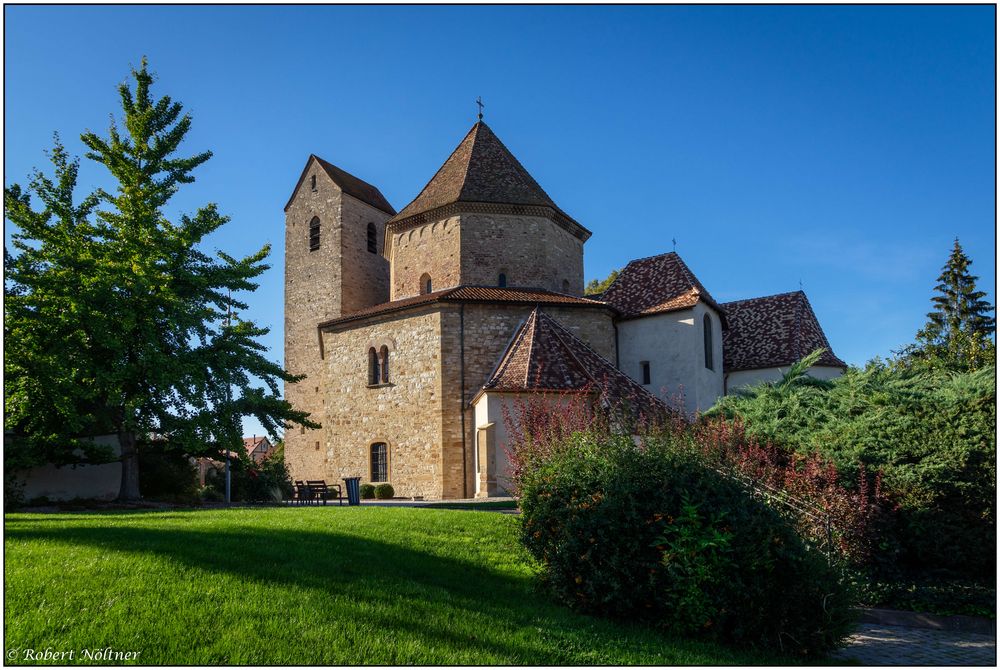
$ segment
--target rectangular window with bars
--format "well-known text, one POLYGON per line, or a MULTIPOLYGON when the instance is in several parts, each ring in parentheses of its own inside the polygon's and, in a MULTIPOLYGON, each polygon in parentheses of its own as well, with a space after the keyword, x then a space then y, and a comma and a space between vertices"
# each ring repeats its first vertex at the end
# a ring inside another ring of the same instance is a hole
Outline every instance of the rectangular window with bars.
POLYGON ((370 451, 371 453, 371 482, 384 482, 388 481, 388 462, 387 445, 384 443, 376 443, 371 445, 370 451))

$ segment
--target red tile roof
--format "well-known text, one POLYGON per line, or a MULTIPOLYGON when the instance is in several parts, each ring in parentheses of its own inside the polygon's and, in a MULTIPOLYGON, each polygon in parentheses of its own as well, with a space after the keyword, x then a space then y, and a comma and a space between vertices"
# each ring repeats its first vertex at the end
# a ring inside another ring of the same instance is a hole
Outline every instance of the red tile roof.
POLYGON ((464 285, 380 304, 319 324, 320 329, 369 317, 439 302, 460 303, 540 304, 564 306, 597 307, 612 309, 603 302, 540 289, 464 285))
POLYGON ((604 401, 615 407, 626 405, 633 410, 651 417, 668 410, 666 404, 622 372, 549 316, 536 307, 518 330, 490 378, 483 387, 484 391, 513 392, 546 391, 559 392, 591 392, 600 393, 604 401))
POLYGON ((818 348, 827 349, 816 365, 847 368, 843 361, 835 356, 804 292, 796 291, 775 295, 725 303, 721 306, 726 312, 731 327, 723 335, 724 369, 728 372, 790 365, 818 348))
POLYGON ((263 443, 271 444, 268 439, 263 436, 257 437, 243 437, 243 445, 246 451, 249 453, 253 451, 263 443))
POLYGON ((395 210, 384 197, 378 188, 360 179, 323 159, 311 154, 289 200, 283 208, 287 211, 290 206, 295 194, 298 190, 308 171, 311 160, 315 159, 325 172, 344 192, 361 201, 379 210, 391 215, 395 215, 395 210))
POLYGON ((549 208, 566 220, 577 234, 589 237, 590 233, 560 209, 486 124, 480 121, 475 124, 462 141, 414 200, 404 207, 389 223, 396 223, 454 203, 486 203, 549 208))
MULTIPOLYGON (((624 319, 690 308, 700 301, 706 302, 718 311, 723 311, 678 255, 674 252, 631 261, 602 295, 601 299, 609 303, 621 312, 624 319)), ((725 325, 725 314, 721 315, 725 325)))

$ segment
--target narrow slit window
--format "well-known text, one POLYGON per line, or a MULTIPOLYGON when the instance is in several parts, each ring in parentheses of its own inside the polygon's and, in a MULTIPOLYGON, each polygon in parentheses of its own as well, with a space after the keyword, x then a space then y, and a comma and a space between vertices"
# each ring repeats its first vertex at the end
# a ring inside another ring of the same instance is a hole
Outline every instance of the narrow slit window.
POLYGON ((314 251, 320 249, 320 220, 318 217, 314 217, 311 221, 309 227, 309 247, 310 251, 314 251))
POLYGON ((498 278, 498 287, 503 288, 507 287, 507 276, 505 272, 500 272, 498 278))
POLYGON ((642 384, 645 385, 649 385, 651 382, 651 376, 650 363, 647 361, 642 361, 640 364, 641 368, 642 384))
POLYGON ((705 366, 707 369, 714 370, 713 349, 713 342, 712 323, 709 315, 705 314, 703 318, 704 344, 704 350, 705 366))
POLYGON ((377 231, 374 223, 369 223, 367 227, 367 249, 369 253, 376 254, 377 252, 377 231))
POLYGON ((380 383, 380 364, 379 357, 374 347, 369 349, 368 356, 368 385, 376 385, 380 383))
POLYGON ((311 190, 316 192, 317 188, 317 182, 316 175, 312 175, 311 178, 311 190))
POLYGON ((420 290, 422 294, 428 294, 432 292, 432 281, 429 275, 425 273, 421 276, 420 281, 420 290))
POLYGON ((383 345, 380 350, 381 376, 381 383, 389 383, 389 351, 387 346, 383 345))

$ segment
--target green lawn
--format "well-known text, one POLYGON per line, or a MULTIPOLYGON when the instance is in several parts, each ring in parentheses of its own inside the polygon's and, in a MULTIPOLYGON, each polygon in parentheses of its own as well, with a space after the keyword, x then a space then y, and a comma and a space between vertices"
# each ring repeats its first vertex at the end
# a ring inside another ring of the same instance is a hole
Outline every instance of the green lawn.
POLYGON ((518 519, 509 515, 433 509, 320 507, 112 513, 9 514, 5 522, 5 640, 7 650, 77 650, 111 647, 120 651, 140 651, 140 664, 496 664, 580 665, 619 664, 742 664, 785 663, 789 660, 739 653, 712 645, 664 638, 650 629, 577 615, 549 601, 537 588, 534 567, 516 540, 518 519))
POLYGON ((515 500, 487 501, 478 502, 438 502, 420 506, 424 508, 441 509, 453 509, 479 511, 514 510, 518 510, 518 504, 515 500))

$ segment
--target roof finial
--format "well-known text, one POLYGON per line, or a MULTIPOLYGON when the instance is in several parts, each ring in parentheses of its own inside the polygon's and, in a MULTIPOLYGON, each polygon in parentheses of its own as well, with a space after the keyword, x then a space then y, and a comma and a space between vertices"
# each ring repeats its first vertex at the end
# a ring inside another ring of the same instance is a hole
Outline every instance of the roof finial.
POLYGON ((481 123, 483 119, 483 111, 484 105, 481 99, 481 96, 477 96, 476 104, 477 104, 479 108, 478 119, 481 123))
POLYGON ((676 245, 677 243, 676 238, 672 238, 673 247, 673 251, 676 252, 676 245))
POLYGON ((802 291, 803 289, 803 283, 801 277, 799 280, 799 290, 802 291))

